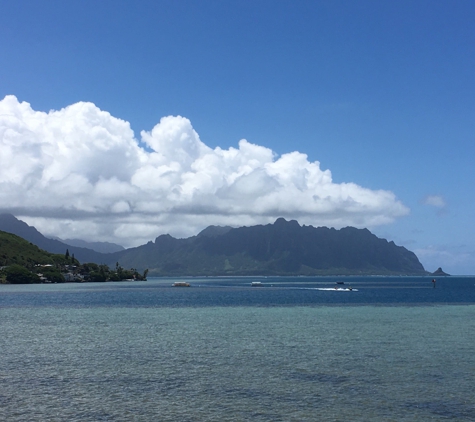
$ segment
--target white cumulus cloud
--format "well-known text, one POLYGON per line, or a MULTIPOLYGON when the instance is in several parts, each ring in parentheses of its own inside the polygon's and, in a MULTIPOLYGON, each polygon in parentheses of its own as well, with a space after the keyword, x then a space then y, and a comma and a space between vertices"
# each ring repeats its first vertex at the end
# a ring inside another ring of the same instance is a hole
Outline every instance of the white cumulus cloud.
POLYGON ((84 239, 113 241, 129 246, 141 244, 165 232, 179 237, 193 235, 210 224, 239 226, 272 222, 279 217, 297 219, 300 223, 313 225, 371 227, 388 223, 408 213, 408 209, 389 191, 368 189, 353 183, 333 183, 330 170, 320 170, 319 162, 310 162, 305 154, 296 151, 278 156, 268 148, 241 139, 236 147, 212 149, 202 142, 189 120, 180 116, 165 116, 151 131, 141 131, 141 141, 147 148, 141 147, 128 122, 114 117, 90 103, 80 102, 57 111, 43 112, 33 110, 27 102, 19 102, 15 96, 6 96, 0 103, 0 212, 9 212, 35 226, 44 233, 65 238, 79 237, 84 239))

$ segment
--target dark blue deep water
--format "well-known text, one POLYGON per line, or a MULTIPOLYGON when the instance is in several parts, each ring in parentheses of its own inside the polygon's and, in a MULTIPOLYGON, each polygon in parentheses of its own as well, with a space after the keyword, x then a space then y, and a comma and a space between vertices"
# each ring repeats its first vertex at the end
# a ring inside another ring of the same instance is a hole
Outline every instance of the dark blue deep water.
POLYGON ((432 277, 260 277, 210 278, 151 278, 146 282, 122 282, 19 286, 6 285, 0 286, 0 307, 37 307, 50 306, 73 307, 183 307, 236 306, 308 306, 331 305, 420 305, 443 304, 475 304, 475 277, 444 277, 436 279, 436 288, 433 288, 432 277), (191 288, 175 288, 171 285, 176 281, 185 281, 190 282, 191 288), (336 287, 343 289, 351 287, 353 291, 331 291, 336 287), (253 281, 261 281, 261 287, 250 287, 253 281))
POLYGON ((0 420, 11 421, 419 421, 475 421, 475 277, 438 278, 434 289, 430 277, 366 277, 270 278, 213 278, 157 279, 141 282, 41 285, 0 285, 0 420), (190 282, 191 287, 171 287, 177 280, 190 282), (260 287, 250 287, 255 280, 262 283, 260 287))
POLYGON ((146 282, 93 283, 19 286, 7 285, 0 286, 0 307, 37 307, 50 306, 73 307, 145 307, 264 306, 374 305, 423 305, 446 304, 475 304, 475 277, 444 277, 436 279, 436 288, 433 288, 432 277, 231 277, 211 278, 151 278, 146 282), (190 288, 171 287, 174 281, 186 281, 190 283, 190 288), (353 291, 331 291, 335 287, 344 289, 351 286, 353 291), (250 287, 254 280, 262 283, 261 287, 250 287))

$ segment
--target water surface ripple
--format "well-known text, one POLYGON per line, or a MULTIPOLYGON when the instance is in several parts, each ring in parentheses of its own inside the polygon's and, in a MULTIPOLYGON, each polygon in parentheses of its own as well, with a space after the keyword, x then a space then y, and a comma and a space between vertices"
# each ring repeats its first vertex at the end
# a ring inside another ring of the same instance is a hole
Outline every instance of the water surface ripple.
POLYGON ((289 280, 271 280, 273 287, 251 288, 248 280, 201 280, 192 288, 171 288, 168 279, 138 284, 109 283, 100 285, 0 286, 1 355, 0 380, 0 421, 288 421, 475 421, 475 395, 473 376, 475 372, 475 306, 469 280, 460 281, 462 287, 437 285, 436 293, 420 280, 406 286, 370 287, 374 280, 354 282, 359 292, 338 292, 311 290, 329 282, 316 281, 288 287, 289 280), (455 301, 459 290, 466 289, 463 300, 455 301), (412 290, 417 301, 406 301, 412 290), (447 299, 434 300, 445 293, 447 299))

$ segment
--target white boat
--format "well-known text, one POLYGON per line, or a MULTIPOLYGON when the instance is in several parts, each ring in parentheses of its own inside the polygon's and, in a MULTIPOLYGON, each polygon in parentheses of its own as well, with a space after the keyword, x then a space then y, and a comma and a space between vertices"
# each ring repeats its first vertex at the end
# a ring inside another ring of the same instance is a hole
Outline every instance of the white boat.
POLYGON ((175 282, 171 285, 174 287, 190 287, 190 284, 187 282, 181 281, 179 282, 175 282))
POLYGON ((258 281, 253 281, 255 282, 251 282, 251 287, 262 287, 262 282, 258 281))

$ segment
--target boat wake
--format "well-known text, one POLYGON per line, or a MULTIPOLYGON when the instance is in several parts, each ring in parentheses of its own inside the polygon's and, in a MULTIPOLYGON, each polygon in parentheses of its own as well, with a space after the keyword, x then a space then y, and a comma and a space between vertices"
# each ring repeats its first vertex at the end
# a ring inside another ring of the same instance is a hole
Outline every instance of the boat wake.
POLYGON ((358 291, 358 289, 350 288, 315 288, 312 290, 327 291, 332 291, 345 292, 358 291))

